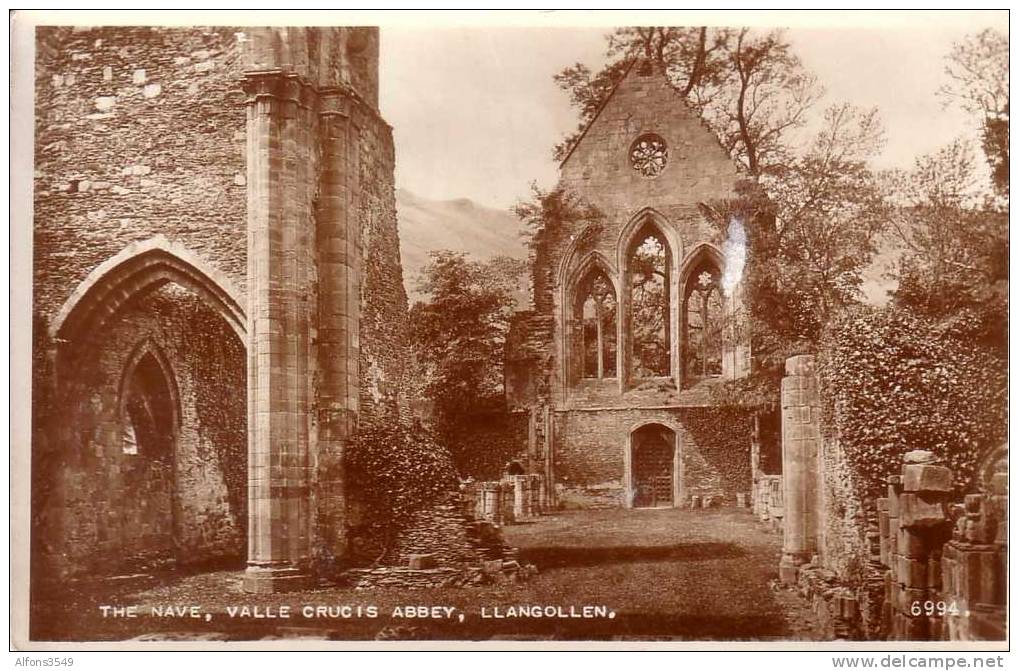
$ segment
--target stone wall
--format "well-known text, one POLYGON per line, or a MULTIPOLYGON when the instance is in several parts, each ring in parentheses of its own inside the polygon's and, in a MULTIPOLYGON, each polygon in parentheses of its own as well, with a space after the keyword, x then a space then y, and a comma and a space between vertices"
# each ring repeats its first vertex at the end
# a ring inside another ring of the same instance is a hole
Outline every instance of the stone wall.
POLYGON ((958 503, 951 470, 935 462, 931 452, 904 451, 902 470, 888 478, 888 496, 868 503, 860 498, 836 436, 824 436, 819 412, 820 399, 811 356, 799 356, 788 360, 782 387, 784 521, 783 556, 779 571, 783 582, 796 587, 811 602, 818 620, 831 638, 911 640, 1002 640, 1005 636, 1005 585, 1007 581, 1007 463, 994 460, 986 475, 985 492, 966 495, 963 503, 958 503))
POLYGON ((1007 472, 995 473, 988 485, 989 492, 966 495, 963 503, 953 503, 952 470, 935 463, 930 452, 915 451, 907 454, 901 474, 888 477, 888 497, 879 500, 881 564, 885 571, 884 630, 890 640, 1006 640, 1007 532, 1007 472))
MULTIPOLYGON (((568 196, 596 209, 601 217, 551 222, 531 240, 531 309, 514 317, 507 341, 506 394, 510 410, 531 413, 533 426, 528 439, 531 472, 541 473, 552 487, 550 497, 565 507, 597 507, 631 505, 627 471, 629 433, 643 421, 660 422, 678 432, 682 446, 676 458, 674 504, 684 505, 694 498, 736 500, 736 495, 750 493, 749 440, 732 447, 719 432, 692 433, 697 422, 687 421, 689 414, 712 405, 713 380, 685 380, 679 360, 682 353, 681 298, 688 274, 707 258, 719 264, 724 235, 703 216, 701 205, 732 196, 739 176, 726 151, 660 71, 640 65, 631 68, 562 163, 560 185, 568 196), (668 247, 669 269, 670 374, 659 378, 637 379, 627 354, 632 345, 628 317, 631 276, 627 256, 647 226, 660 233, 668 247), (614 286, 617 302, 617 367, 601 379, 581 379, 575 372, 577 358, 570 340, 576 329, 574 310, 576 288, 590 269, 598 267, 614 286), (636 172, 629 159, 633 142, 646 133, 657 133, 668 144, 668 162, 659 175, 651 177, 636 172)), ((723 372, 728 379, 748 371, 749 349, 727 345, 723 372)), ((732 310, 739 310, 738 290, 725 299, 732 310)))
POLYGON ((622 409, 556 411, 553 453, 558 494, 561 504, 573 507, 614 507, 626 505, 626 475, 630 434, 636 427, 655 422, 679 433, 678 497, 674 505, 685 506, 696 496, 702 500, 712 498, 734 505, 738 493, 748 494, 751 489, 749 440, 736 449, 720 448, 724 441, 698 440, 698 436, 690 430, 689 413, 701 411, 696 408, 630 408, 622 409))
POLYGON ((34 545, 36 566, 46 577, 57 578, 83 572, 138 572, 162 563, 189 563, 228 558, 238 561, 244 557, 247 517, 247 453, 244 348, 232 330, 197 298, 171 286, 125 308, 117 319, 88 342, 71 379, 62 388, 47 418, 52 428, 49 442, 38 442, 33 461, 34 545), (126 370, 141 346, 162 356, 171 372, 178 418, 171 460, 161 460, 124 451, 125 411, 122 396, 126 370))
POLYGON ((129 243, 162 234, 177 241, 226 274, 237 288, 244 290, 246 270, 244 93, 241 89, 237 29, 225 28, 42 28, 37 31, 34 208, 33 312, 46 322, 90 271, 129 243))
MULTIPOLYGON (((182 390, 203 385, 202 375, 229 363, 240 388, 222 392, 222 403, 243 404, 247 387, 251 411, 268 423, 240 419, 239 434, 252 436, 254 489, 223 495, 211 508, 238 510, 253 498, 254 539, 249 547, 256 559, 273 565, 286 558, 306 568, 312 556, 342 556, 345 512, 342 453, 360 414, 409 419, 407 391, 406 299, 400 262, 393 177, 395 160, 392 132, 377 110, 378 29, 369 28, 42 28, 37 34, 33 298, 33 472, 53 496, 40 502, 47 531, 32 535, 44 546, 58 544, 52 535, 91 536, 96 525, 73 504, 61 508, 66 489, 122 477, 115 461, 95 464, 66 481, 50 455, 72 453, 83 439, 58 428, 68 412, 79 412, 83 426, 108 422, 105 405, 62 408, 70 396, 117 398, 114 374, 79 380, 78 360, 91 364, 88 338, 117 338, 118 346, 131 350, 120 321, 137 318, 136 338, 158 329, 172 351, 194 338, 168 308, 159 307, 157 325, 141 315, 156 288, 182 285, 209 306, 207 328, 232 327, 231 337, 252 343, 247 355, 200 362, 193 357, 222 353, 199 349, 173 374, 182 390)), ((244 516, 234 512, 229 524, 189 518, 172 540, 191 557, 234 552, 245 536, 244 516)), ((201 423, 195 412, 182 413, 182 438, 192 433, 197 444, 220 444, 224 428, 214 421, 201 423)), ((192 499, 185 474, 174 486, 174 499, 203 506, 205 494, 192 499)), ((80 569, 82 554, 51 548, 41 552, 80 569)), ((144 477, 154 491, 167 489, 169 481, 144 477)), ((164 548, 166 535, 158 532, 149 549, 164 548)), ((184 297, 178 310, 192 310, 184 297)))

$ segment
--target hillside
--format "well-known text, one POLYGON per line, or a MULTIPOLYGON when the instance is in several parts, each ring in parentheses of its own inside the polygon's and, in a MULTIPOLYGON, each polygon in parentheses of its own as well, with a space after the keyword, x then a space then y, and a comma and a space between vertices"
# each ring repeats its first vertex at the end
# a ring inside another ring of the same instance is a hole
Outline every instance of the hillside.
POLYGON ((520 235, 521 223, 510 211, 485 207, 465 198, 441 201, 424 198, 403 189, 396 189, 396 199, 400 238, 400 248, 404 273, 404 282, 411 302, 421 297, 416 288, 421 271, 428 262, 428 251, 446 249, 466 252, 472 257, 482 260, 497 256, 508 256, 520 259, 527 258, 526 248, 520 235))

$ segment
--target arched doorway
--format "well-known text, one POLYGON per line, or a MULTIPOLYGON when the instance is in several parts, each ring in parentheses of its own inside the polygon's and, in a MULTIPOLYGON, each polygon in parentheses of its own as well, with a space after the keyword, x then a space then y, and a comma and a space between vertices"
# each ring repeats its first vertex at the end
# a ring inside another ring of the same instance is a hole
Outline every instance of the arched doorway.
POLYGON ((154 344, 145 342, 129 360, 121 387, 120 402, 120 448, 124 472, 123 485, 127 523, 123 528, 128 530, 120 544, 128 565, 134 556, 164 557, 167 561, 175 558, 178 539, 179 514, 175 499, 177 489, 175 459, 180 415, 173 372, 162 353, 154 344))
POLYGON ((677 478, 676 459, 676 439, 674 430, 660 424, 649 424, 636 429, 630 436, 630 490, 632 494, 632 507, 641 508, 672 507, 675 503, 675 494, 677 478))
POLYGON ((159 238, 132 245, 96 268, 70 296, 52 324, 52 398, 41 421, 46 433, 33 446, 33 491, 38 493, 40 514, 34 524, 33 562, 42 575, 121 572, 135 573, 166 564, 244 561, 248 523, 247 381, 244 315, 228 284, 193 254, 159 238))

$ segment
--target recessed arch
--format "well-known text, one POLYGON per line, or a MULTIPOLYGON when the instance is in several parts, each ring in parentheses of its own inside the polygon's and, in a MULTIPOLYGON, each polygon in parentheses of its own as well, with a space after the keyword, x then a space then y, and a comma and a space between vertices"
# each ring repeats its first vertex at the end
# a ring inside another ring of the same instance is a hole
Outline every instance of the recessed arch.
POLYGON ((121 450, 123 454, 132 455, 173 463, 179 434, 181 413, 175 375, 167 359, 158 346, 150 341, 142 341, 130 354, 123 368, 119 389, 118 408, 121 427, 121 450))
POLYGON ((717 266, 720 272, 724 272, 725 259, 724 255, 718 247, 711 243, 703 242, 694 246, 684 257, 681 265, 680 280, 681 287, 685 285, 691 273, 705 260, 709 260, 717 266))
POLYGON ((180 428, 182 414, 180 404, 180 396, 176 374, 162 348, 150 338, 146 338, 134 346, 124 363, 118 388, 118 408, 120 417, 124 417, 131 378, 140 363, 149 356, 157 365, 167 386, 172 414, 172 425, 177 432, 180 428))
POLYGON ((663 419, 650 419, 640 421, 632 425, 626 435, 624 450, 624 477, 625 507, 678 507, 682 501, 682 486, 681 432, 675 422, 663 419))
POLYGON ((644 207, 634 214, 627 223, 620 231, 616 247, 618 267, 625 268, 628 256, 633 246, 640 241, 636 238, 643 235, 647 227, 652 227, 656 232, 667 244, 670 253, 674 260, 680 258, 683 252, 682 240, 663 214, 651 207, 644 207))
POLYGON ((573 237, 559 263, 556 276, 558 283, 562 286, 568 283, 569 277, 576 274, 578 268, 591 261, 593 256, 604 263, 608 269, 612 265, 604 255, 597 251, 591 251, 586 254, 582 254, 581 249, 591 238, 592 233, 602 226, 596 223, 588 223, 579 234, 573 237), (578 256, 581 260, 577 263, 578 256))
POLYGON ((239 296, 227 277, 182 245, 170 241, 161 235, 147 240, 133 243, 97 267, 83 280, 60 308, 49 329, 51 338, 59 342, 73 342, 83 333, 95 332, 130 299, 154 290, 168 283, 176 283, 194 292, 227 322, 242 342, 246 342, 246 320, 239 296))
POLYGON ((684 387, 696 384, 699 380, 722 376, 725 366, 727 311, 721 276, 724 271, 724 257, 717 247, 708 243, 701 243, 690 251, 683 263, 679 283, 681 294, 681 376, 684 387))
POLYGON ((639 384, 641 380, 675 378, 676 347, 675 328, 676 304, 676 262, 677 236, 660 215, 646 207, 629 224, 620 240, 620 261, 622 269, 625 379, 630 383, 639 384))

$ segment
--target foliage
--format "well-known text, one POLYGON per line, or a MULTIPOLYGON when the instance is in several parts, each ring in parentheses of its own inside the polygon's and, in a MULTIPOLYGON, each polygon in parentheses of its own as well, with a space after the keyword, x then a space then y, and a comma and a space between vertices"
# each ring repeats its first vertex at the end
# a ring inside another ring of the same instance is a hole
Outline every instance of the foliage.
POLYGON ((410 428, 393 421, 368 421, 360 425, 352 443, 345 453, 346 476, 367 510, 368 525, 381 541, 386 553, 391 551, 399 533, 411 519, 414 512, 437 502, 451 491, 455 491, 457 482, 456 472, 450 455, 429 432, 420 427, 410 428))
POLYGON ((852 472, 867 495, 880 495, 885 476, 899 468, 902 454, 913 449, 930 450, 954 470, 957 485, 964 488, 974 475, 974 469, 983 452, 998 446, 1006 439, 1007 384, 1005 367, 992 355, 952 336, 939 323, 891 306, 882 310, 862 309, 838 317, 826 331, 818 367, 827 430, 836 433, 852 472))
POLYGON ((431 253, 431 260, 424 270, 420 290, 429 298, 415 304, 410 311, 412 345, 427 396, 434 406, 433 424, 443 444, 451 450, 456 465, 469 475, 476 456, 473 452, 487 449, 485 441, 464 439, 464 433, 503 408, 503 368, 505 341, 515 303, 513 297, 525 265, 521 261, 502 257, 483 262, 473 260, 463 253, 437 251, 431 253))
POLYGON ((780 286, 789 302, 789 312, 798 336, 811 343, 816 343, 823 325, 838 311, 859 301, 863 270, 869 265, 875 251, 875 239, 885 226, 888 213, 879 185, 867 163, 883 145, 883 131, 875 109, 862 110, 846 104, 829 107, 824 114, 824 125, 803 154, 791 160, 764 184, 778 211, 777 257, 780 286))
POLYGON ((752 441, 753 425, 752 417, 745 408, 727 407, 698 407, 685 410, 683 417, 684 424, 701 455, 712 464, 723 480, 726 488, 731 491, 749 491, 751 482, 749 448, 752 441))
POLYGON ((913 171, 889 175, 889 187, 899 207, 891 223, 905 250, 897 269, 899 284, 894 294, 896 304, 942 322, 954 335, 995 349, 1004 357, 1007 345, 1008 293, 1008 214, 997 210, 980 201, 972 149, 966 142, 956 141, 933 154, 918 158, 913 171))
POLYGON ((887 219, 887 208, 877 181, 866 162, 881 146, 882 130, 875 111, 860 110, 842 103, 826 110, 825 124, 801 156, 791 158, 760 184, 748 181, 737 185, 737 198, 715 201, 702 207, 702 213, 722 235, 731 236, 730 228, 738 224, 746 235, 746 257, 743 267, 743 300, 746 307, 746 323, 740 327, 751 339, 756 367, 749 380, 728 385, 724 392, 741 396, 751 405, 773 407, 786 357, 816 351, 822 329, 838 312, 859 303, 862 274, 876 250, 874 241, 887 219))
MULTIPOLYGON (((716 134, 735 160, 740 162, 751 176, 758 176, 783 163, 786 155, 783 143, 785 134, 803 124, 805 114, 821 93, 814 77, 805 70, 780 30, 759 34, 747 29, 692 27, 630 27, 617 29, 607 36, 609 65, 594 74, 580 62, 563 70, 554 78, 559 87, 570 94, 571 102, 580 112, 581 129, 590 122, 613 88, 636 61, 661 69, 680 93, 716 134)), ((579 131, 555 147, 555 158, 561 161, 579 136, 579 131)))
POLYGON ((524 235, 532 255, 543 241, 558 237, 578 224, 587 224, 582 234, 592 238, 600 229, 604 216, 599 210, 561 184, 548 191, 541 190, 536 183, 531 183, 532 201, 518 202, 511 210, 525 225, 524 235))
POLYGON ((419 289, 428 296, 427 301, 415 303, 410 312, 412 345, 428 381, 427 392, 443 411, 470 407, 479 400, 501 395, 503 348, 513 305, 517 279, 523 271, 521 262, 510 259, 498 259, 488 262, 473 261, 466 254, 449 251, 435 251, 430 253, 431 260, 424 270, 419 289))
POLYGON ((940 89, 939 93, 947 103, 956 103, 965 110, 979 116, 983 131, 983 143, 986 156, 992 171, 992 176, 997 192, 1007 197, 1009 188, 1008 182, 1009 66, 1008 36, 992 29, 986 29, 955 44, 946 59, 945 71, 951 81, 940 89))

